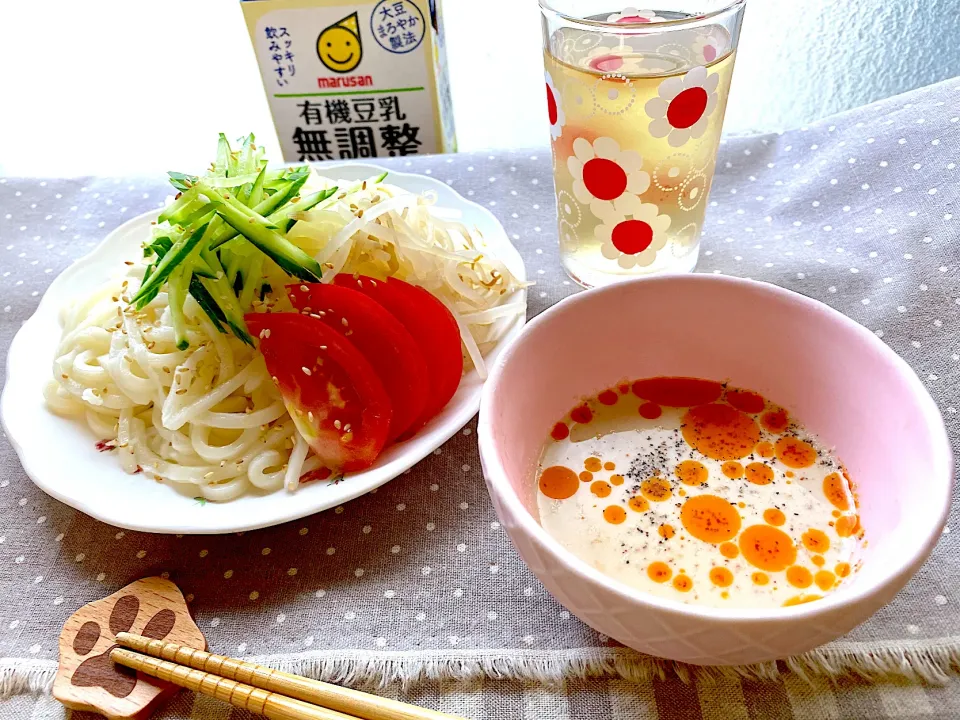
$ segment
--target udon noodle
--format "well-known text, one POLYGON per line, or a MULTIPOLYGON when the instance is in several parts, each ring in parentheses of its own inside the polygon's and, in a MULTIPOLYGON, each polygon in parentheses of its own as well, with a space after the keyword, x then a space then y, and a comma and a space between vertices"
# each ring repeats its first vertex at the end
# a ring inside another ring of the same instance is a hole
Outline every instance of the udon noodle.
POLYGON ((86 299, 70 304, 62 312, 63 334, 54 363, 54 377, 44 394, 50 407, 60 414, 82 417, 102 442, 101 449, 115 449, 124 470, 180 485, 185 491, 212 501, 227 501, 253 490, 272 491, 285 485, 294 489, 302 475, 321 467, 316 456, 307 457, 308 446, 297 433, 260 354, 233 336, 218 332, 191 296, 185 307, 190 348, 177 351, 164 292, 140 312, 132 311, 127 301, 138 285, 144 266, 134 266, 130 277, 116 281, 86 299))

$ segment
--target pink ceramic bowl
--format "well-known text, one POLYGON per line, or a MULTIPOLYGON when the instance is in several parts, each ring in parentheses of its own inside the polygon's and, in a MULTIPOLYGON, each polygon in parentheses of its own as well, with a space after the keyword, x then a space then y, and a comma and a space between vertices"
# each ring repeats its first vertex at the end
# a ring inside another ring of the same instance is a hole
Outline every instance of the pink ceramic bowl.
POLYGON ((781 658, 809 650, 849 631, 891 600, 927 558, 943 529, 951 497, 953 461, 945 429, 936 405, 910 367, 872 333, 826 305, 772 285, 719 276, 683 275, 631 281, 577 294, 536 317, 495 364, 483 392, 478 429, 480 453, 488 489, 500 519, 527 565, 562 604, 592 627, 641 652, 694 664, 745 664, 781 658), (535 472, 541 448, 553 424, 580 401, 622 379, 661 375, 690 376, 724 380, 759 392, 788 409, 828 444, 833 444, 857 483, 868 544, 862 569, 849 584, 820 601, 792 607, 758 610, 699 607, 641 593, 599 572, 561 547, 538 524, 535 472))

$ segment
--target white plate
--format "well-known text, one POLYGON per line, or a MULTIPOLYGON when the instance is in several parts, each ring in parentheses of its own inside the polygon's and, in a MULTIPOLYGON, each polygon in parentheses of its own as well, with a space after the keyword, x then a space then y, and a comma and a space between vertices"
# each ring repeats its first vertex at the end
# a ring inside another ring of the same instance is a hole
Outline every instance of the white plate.
MULTIPOLYGON (((15 335, 8 357, 6 382, 0 402, 0 418, 25 470, 36 485, 55 498, 106 523, 128 529, 161 533, 226 533, 270 526, 325 510, 366 493, 391 480, 432 452, 464 426, 478 410, 482 381, 474 370, 464 376, 452 401, 412 439, 389 447, 371 469, 348 476, 337 484, 315 481, 292 494, 282 490, 268 494, 248 495, 224 504, 200 503, 171 486, 123 472, 113 454, 97 452, 94 437, 85 423, 60 417, 47 410, 42 394, 51 372, 54 355, 61 335, 58 310, 71 298, 84 295, 118 272, 117 264, 137 251, 157 213, 153 211, 130 220, 109 234, 98 247, 54 279, 35 313, 15 335)), ((522 258, 509 241, 502 226, 489 211, 469 201, 441 182, 427 177, 390 171, 389 182, 412 192, 436 191, 439 206, 461 210, 463 223, 479 229, 493 251, 520 280, 526 279, 522 258)), ((321 167, 322 175, 356 181, 379 174, 385 168, 357 163, 321 167)), ((486 359, 489 364, 520 331, 526 318, 520 318, 486 359)))

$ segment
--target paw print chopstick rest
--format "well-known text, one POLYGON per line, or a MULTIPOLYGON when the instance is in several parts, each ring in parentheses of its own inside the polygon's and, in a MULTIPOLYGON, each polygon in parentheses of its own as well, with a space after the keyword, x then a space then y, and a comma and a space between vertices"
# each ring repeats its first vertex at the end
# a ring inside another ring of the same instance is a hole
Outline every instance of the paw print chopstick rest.
POLYGON ((191 617, 185 600, 177 585, 156 576, 139 580, 105 598, 85 605, 67 619, 59 639, 60 658, 53 688, 53 696, 70 709, 97 712, 109 718, 144 719, 179 690, 175 686, 114 664, 110 659, 110 651, 117 646, 115 639, 119 632, 132 632, 158 640, 166 640, 197 648, 206 648, 206 639, 191 617))

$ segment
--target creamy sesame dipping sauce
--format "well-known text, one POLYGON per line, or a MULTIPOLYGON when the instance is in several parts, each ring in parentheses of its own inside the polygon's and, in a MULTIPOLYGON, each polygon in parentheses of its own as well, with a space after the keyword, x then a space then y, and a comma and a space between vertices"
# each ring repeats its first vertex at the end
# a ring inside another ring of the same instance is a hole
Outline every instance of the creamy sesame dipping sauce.
POLYGON ((838 458, 786 411, 753 392, 702 379, 661 377, 620 384, 586 400, 555 425, 545 445, 537 473, 540 523, 564 547, 602 572, 645 592, 689 603, 720 607, 773 607, 816 601, 844 584, 859 568, 865 533, 860 526, 854 487, 838 458))

